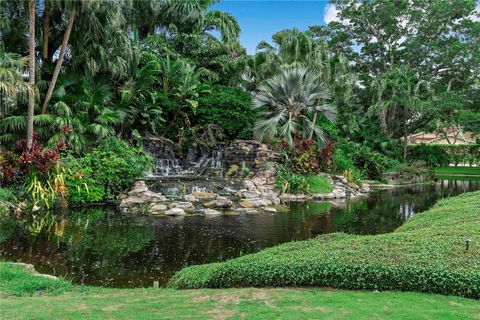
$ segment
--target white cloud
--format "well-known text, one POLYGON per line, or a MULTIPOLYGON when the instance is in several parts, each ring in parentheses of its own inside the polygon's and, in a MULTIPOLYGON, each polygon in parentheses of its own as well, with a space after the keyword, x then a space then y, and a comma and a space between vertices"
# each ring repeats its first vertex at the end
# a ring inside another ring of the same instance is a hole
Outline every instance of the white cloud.
POLYGON ((339 16, 338 15, 339 11, 337 10, 336 6, 332 4, 328 4, 325 8, 324 13, 324 20, 326 24, 329 24, 331 22, 339 22, 340 20, 339 16))

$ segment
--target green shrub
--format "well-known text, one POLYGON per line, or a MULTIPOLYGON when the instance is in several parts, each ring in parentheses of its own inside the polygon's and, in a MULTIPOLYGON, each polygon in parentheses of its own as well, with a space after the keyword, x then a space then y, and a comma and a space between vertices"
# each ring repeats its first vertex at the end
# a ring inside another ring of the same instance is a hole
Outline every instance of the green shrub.
POLYGON ((411 162, 419 160, 424 161, 431 166, 435 167, 440 166, 445 166, 449 165, 451 160, 449 155, 441 146, 437 145, 431 145, 419 144, 421 145, 409 146, 408 160, 411 162))
POLYGON ((480 298, 480 247, 477 242, 480 238, 480 192, 473 192, 456 197, 442 200, 432 209, 416 215, 394 232, 388 234, 363 236, 338 233, 323 235, 310 240, 288 243, 224 262, 188 267, 176 274, 170 283, 170 287, 179 288, 262 286, 323 286, 350 289, 364 289, 416 291, 480 298), (465 248, 465 236, 474 239, 468 252, 465 248))
POLYGON ((8 214, 17 201, 17 197, 15 196, 15 192, 13 189, 7 188, 0 188, 0 216, 8 214))
POLYGON ((333 188, 331 183, 325 176, 321 175, 310 175, 306 177, 306 179, 309 185, 309 193, 327 193, 332 192, 333 188))
POLYGON ((333 188, 331 183, 325 176, 321 175, 305 175, 293 173, 287 166, 282 166, 277 169, 276 184, 278 188, 287 193, 301 193, 305 194, 316 193, 327 193, 331 192, 333 188))
POLYGON ((92 178, 88 178, 79 176, 69 175, 66 179, 66 185, 68 189, 68 202, 73 204, 80 203, 96 203, 100 202, 104 199, 105 195, 105 188, 101 185, 96 184, 92 178))
POLYGON ((384 171, 388 168, 395 167, 399 162, 373 150, 367 146, 352 142, 344 142, 338 144, 333 156, 334 171, 341 173, 345 170, 359 170, 354 174, 359 175, 363 174, 370 179, 380 179, 384 171))
POLYGON ((69 157, 65 157, 62 161, 65 167, 70 173, 71 177, 67 181, 67 185, 70 189, 69 197, 72 201, 81 203, 88 202, 95 202, 105 199, 113 199, 117 194, 128 191, 138 177, 140 177, 153 166, 153 158, 140 148, 135 148, 131 146, 124 141, 112 137, 104 140, 96 149, 80 158, 69 157))
POLYGON ((420 161, 415 161, 411 163, 405 164, 399 164, 396 169, 396 174, 400 182, 414 183, 416 182, 433 181, 435 174, 434 169, 430 166, 424 161, 418 160, 420 161))
POLYGON ((192 118, 193 126, 205 127, 210 124, 214 124, 223 129, 226 140, 243 139, 248 139, 252 137, 253 125, 255 122, 255 113, 252 107, 252 99, 250 93, 242 91, 239 87, 214 86, 209 94, 202 96, 199 100, 199 106, 195 114, 192 118))
POLYGON ((417 145, 409 145, 408 161, 422 160, 426 162, 431 166, 446 166, 450 164, 458 165, 459 164, 467 164, 469 165, 480 164, 480 145, 476 144, 462 145, 432 145, 421 144, 417 145))

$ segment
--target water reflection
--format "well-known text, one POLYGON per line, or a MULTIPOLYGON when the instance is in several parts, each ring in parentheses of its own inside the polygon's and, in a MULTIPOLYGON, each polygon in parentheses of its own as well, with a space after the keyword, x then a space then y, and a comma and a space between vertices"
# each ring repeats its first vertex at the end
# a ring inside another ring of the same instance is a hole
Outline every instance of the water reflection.
POLYGON ((365 198, 335 203, 323 202, 291 203, 288 210, 274 214, 256 214, 233 216, 222 216, 152 217, 146 216, 134 217, 122 216, 111 207, 100 207, 73 211, 61 218, 51 215, 32 217, 30 221, 20 224, 10 220, 0 221, 0 256, 7 260, 31 263, 41 272, 64 276, 75 282, 113 287, 128 287, 151 286, 155 279, 165 284, 174 272, 188 265, 220 261, 257 251, 276 244, 294 240, 308 239, 317 235, 339 231, 356 234, 378 234, 392 231, 413 215, 427 209, 440 198, 468 191, 480 189, 480 181, 444 181, 435 184, 375 192, 365 198))

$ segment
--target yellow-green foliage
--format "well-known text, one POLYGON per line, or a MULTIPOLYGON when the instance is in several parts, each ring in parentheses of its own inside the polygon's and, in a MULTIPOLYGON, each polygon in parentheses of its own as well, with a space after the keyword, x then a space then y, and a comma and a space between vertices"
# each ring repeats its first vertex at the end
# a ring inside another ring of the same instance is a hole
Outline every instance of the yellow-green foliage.
POLYGON ((288 243, 225 262, 188 267, 176 274, 171 283, 171 287, 180 288, 259 286, 302 286, 309 285, 334 287, 339 288, 417 291, 459 295, 476 298, 480 298, 480 192, 473 192, 456 197, 442 200, 432 209, 415 216, 394 232, 389 234, 369 236, 352 235, 341 233, 323 235, 311 240, 288 243), (467 252, 465 248, 465 236, 473 240, 467 252))

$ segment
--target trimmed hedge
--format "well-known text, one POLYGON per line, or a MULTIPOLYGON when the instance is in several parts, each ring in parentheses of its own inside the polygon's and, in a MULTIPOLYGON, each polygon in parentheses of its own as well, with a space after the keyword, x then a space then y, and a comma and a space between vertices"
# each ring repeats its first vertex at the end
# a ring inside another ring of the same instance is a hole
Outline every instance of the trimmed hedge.
POLYGON ((419 144, 417 145, 408 145, 409 150, 408 159, 411 161, 421 160, 434 167, 445 166, 452 164, 456 165, 461 164, 476 165, 474 164, 480 165, 480 144, 456 145, 435 145, 419 144))
POLYGON ((415 291, 457 295, 480 299, 480 192, 472 192, 456 197, 442 200, 433 208, 412 218, 394 232, 388 234, 363 236, 338 233, 323 235, 310 240, 288 243, 221 263, 187 267, 176 274, 169 285, 175 288, 213 288, 251 286, 324 286, 349 289, 366 289, 415 291), (465 236, 473 240, 468 251, 465 250, 465 236))

